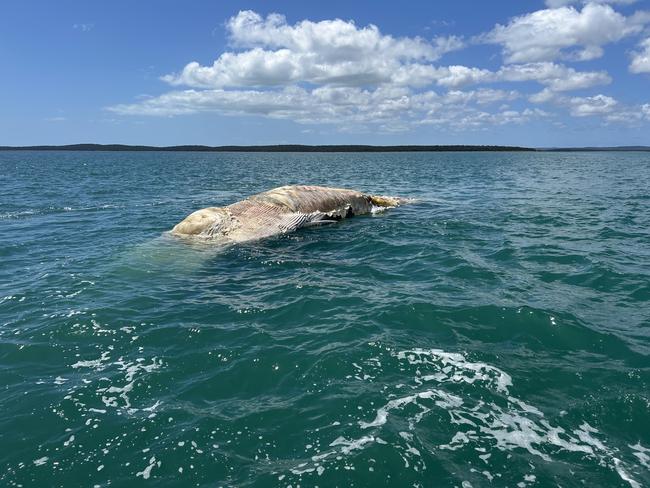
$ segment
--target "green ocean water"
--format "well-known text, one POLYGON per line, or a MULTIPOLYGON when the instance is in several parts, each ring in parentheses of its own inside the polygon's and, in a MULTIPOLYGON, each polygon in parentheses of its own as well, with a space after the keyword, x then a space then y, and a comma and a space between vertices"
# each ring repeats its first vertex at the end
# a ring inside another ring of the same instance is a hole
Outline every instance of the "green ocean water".
POLYGON ((646 153, 451 153, 327 154, 1 152, 0 163, 0 486, 169 486, 242 487, 381 486, 650 487, 650 155, 646 153), (338 186, 417 199, 412 205, 251 244, 225 248, 181 242, 164 233, 194 209, 228 203, 279 185, 300 183, 338 186))

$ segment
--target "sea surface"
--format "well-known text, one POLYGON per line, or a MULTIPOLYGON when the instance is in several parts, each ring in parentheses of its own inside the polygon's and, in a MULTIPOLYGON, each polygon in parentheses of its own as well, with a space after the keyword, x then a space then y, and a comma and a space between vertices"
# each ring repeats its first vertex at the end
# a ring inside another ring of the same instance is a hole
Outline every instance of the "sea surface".
POLYGON ((321 153, 0 152, 0 486, 47 487, 199 486, 204 487, 483 487, 650 487, 650 153, 321 153), (165 233, 194 209, 229 203, 276 186, 301 183, 339 186, 416 199, 411 205, 250 244, 228 247, 184 242, 165 233))

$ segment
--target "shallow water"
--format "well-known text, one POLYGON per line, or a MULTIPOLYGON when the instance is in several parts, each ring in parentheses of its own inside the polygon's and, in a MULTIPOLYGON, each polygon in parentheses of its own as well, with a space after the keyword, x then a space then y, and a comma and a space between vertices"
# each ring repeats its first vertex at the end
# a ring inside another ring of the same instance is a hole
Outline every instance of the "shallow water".
POLYGON ((0 163, 0 486, 464 486, 650 486, 650 155, 646 153, 459 153, 317 154, 1 152, 0 163), (301 183, 333 185, 416 198, 415 204, 244 246, 224 248, 180 242, 163 233, 194 209, 228 203, 275 186, 301 183))

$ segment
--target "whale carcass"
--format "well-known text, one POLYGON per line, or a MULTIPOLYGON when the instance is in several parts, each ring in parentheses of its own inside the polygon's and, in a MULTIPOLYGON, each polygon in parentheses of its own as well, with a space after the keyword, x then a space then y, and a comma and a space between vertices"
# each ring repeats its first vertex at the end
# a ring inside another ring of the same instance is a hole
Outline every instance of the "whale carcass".
POLYGON ((395 197, 369 195, 355 190, 314 186, 284 186, 251 196, 241 201, 222 207, 210 207, 195 211, 175 226, 171 232, 175 236, 220 239, 237 243, 256 240, 290 232, 303 227, 330 223, 356 215, 368 214, 381 209, 398 206, 406 200, 395 197))

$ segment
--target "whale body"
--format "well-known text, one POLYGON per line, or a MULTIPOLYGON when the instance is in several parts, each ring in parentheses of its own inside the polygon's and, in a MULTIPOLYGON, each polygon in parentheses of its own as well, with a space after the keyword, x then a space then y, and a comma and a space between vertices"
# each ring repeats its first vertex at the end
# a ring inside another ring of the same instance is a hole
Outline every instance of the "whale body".
POLYGON ((378 210, 398 206, 407 200, 397 197, 379 196, 366 194, 355 190, 314 186, 301 186, 284 186, 251 196, 241 201, 222 207, 209 207, 194 212, 172 228, 171 233, 175 236, 222 240, 238 243, 257 240, 294 231, 300 228, 330 223, 356 215, 368 214, 378 210))

